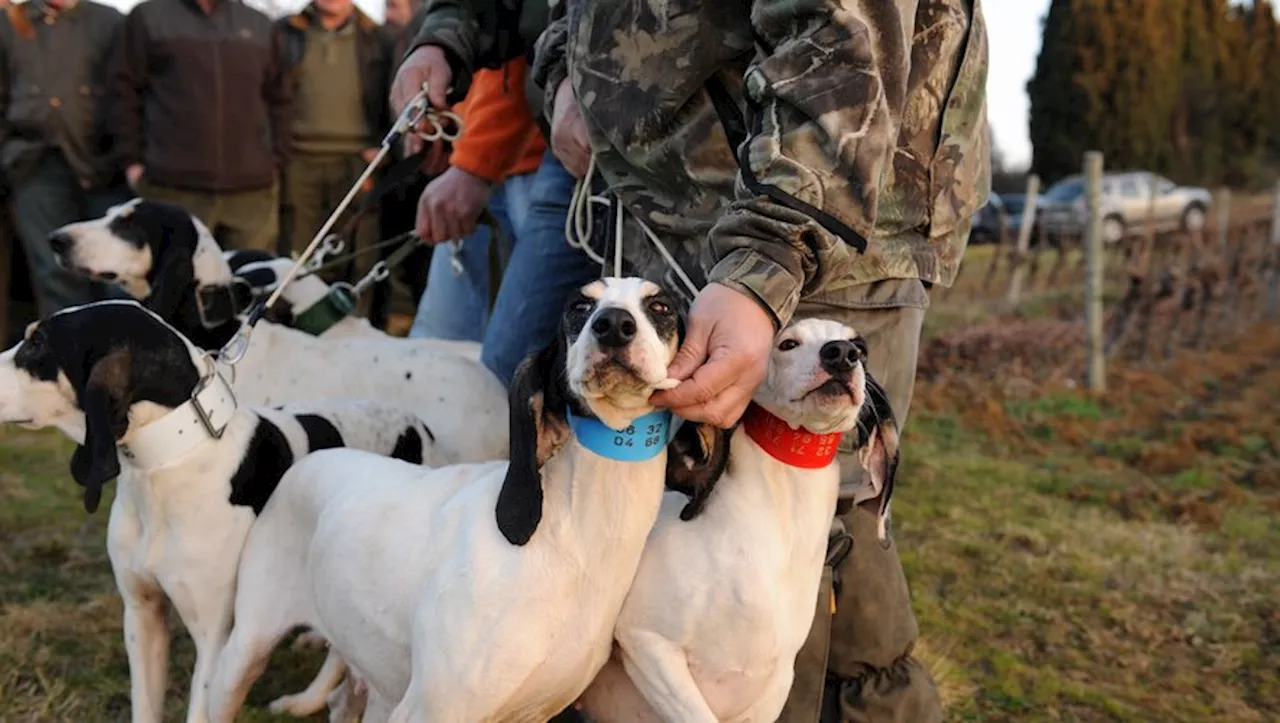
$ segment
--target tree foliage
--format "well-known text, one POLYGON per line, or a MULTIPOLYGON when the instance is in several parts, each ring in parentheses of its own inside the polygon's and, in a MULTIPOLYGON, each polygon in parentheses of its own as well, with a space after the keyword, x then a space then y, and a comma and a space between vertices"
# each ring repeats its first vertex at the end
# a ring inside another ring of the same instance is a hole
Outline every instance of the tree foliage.
POLYGON ((1212 185, 1253 186, 1273 181, 1280 161, 1280 32, 1272 0, 1242 5, 1223 0, 1052 0, 1043 28, 1043 42, 1035 73, 1028 85, 1034 168, 1047 182, 1078 171, 1084 150, 1103 150, 1109 169, 1152 169, 1182 182, 1212 185))

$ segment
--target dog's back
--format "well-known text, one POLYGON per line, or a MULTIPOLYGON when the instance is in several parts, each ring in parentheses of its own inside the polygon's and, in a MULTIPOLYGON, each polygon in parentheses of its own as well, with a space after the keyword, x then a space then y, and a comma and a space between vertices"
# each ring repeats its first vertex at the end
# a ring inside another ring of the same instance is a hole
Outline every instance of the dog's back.
POLYGON ((435 467, 452 463, 448 455, 437 447, 434 433, 417 414, 401 406, 378 401, 359 399, 325 399, 312 402, 295 402, 277 406, 269 410, 254 410, 283 428, 293 427, 294 446, 300 456, 323 449, 346 448, 366 451, 412 463, 435 467))

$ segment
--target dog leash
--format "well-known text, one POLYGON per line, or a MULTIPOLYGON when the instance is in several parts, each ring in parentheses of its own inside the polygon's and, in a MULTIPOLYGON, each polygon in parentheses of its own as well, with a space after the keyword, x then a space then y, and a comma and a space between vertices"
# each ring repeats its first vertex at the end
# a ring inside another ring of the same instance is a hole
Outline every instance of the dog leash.
POLYGON ((609 208, 612 215, 613 236, 611 243, 613 252, 612 275, 621 278, 625 219, 624 212, 630 215, 669 268, 678 278, 692 297, 696 297, 699 289, 657 235, 639 215, 624 207, 616 193, 610 191, 608 195, 591 193, 591 185, 596 172, 596 158, 592 153, 585 176, 576 181, 570 204, 565 226, 566 241, 571 247, 581 251, 602 267, 602 275, 608 263, 604 256, 596 252, 591 246, 595 217, 594 204, 602 204, 609 208))
MULTIPOLYGON (((253 328, 277 302, 284 291, 295 279, 319 247, 328 237, 330 231, 364 185, 398 142, 409 132, 417 133, 427 144, 441 140, 452 141, 460 137, 463 125, 461 118, 452 112, 432 108, 428 97, 428 86, 424 83, 422 88, 404 108, 392 128, 383 139, 377 153, 329 216, 272 294, 263 302, 254 303, 237 333, 218 352, 218 360, 233 367, 244 357, 253 328), (418 129, 421 124, 429 126, 426 131, 418 129), (451 121, 453 128, 447 127, 451 121)), ((386 274, 384 266, 379 274, 386 274)))

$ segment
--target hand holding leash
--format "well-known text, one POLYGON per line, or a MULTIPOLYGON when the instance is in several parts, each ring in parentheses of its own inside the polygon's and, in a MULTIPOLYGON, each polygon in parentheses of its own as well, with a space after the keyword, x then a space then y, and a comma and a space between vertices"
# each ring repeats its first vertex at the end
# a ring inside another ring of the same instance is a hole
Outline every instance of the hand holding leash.
POLYGON ((392 128, 383 139, 377 152, 321 227, 285 277, 266 300, 251 307, 241 328, 220 351, 218 357, 223 363, 233 366, 243 359, 253 327, 278 300, 288 286, 310 262, 320 245, 328 239, 330 231, 394 146, 401 138, 410 133, 426 141, 455 140, 461 135, 462 119, 453 112, 432 108, 430 87, 425 82, 421 89, 404 108, 392 128))

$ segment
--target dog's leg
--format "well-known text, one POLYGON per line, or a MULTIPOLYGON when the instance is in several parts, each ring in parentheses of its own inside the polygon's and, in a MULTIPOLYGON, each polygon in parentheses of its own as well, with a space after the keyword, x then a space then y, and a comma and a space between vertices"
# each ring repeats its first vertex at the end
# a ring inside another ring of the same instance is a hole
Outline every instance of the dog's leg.
POLYGON ((385 723, 390 713, 384 705, 370 713, 365 712, 370 708, 368 687, 357 676, 354 671, 349 671, 347 677, 329 694, 328 703, 330 714, 329 719, 330 723, 385 723))
POLYGON ((650 632, 632 632, 617 638, 625 670, 640 692, 654 709, 664 720, 685 723, 718 723, 718 719, 708 705, 692 677, 685 654, 668 640, 650 632))
MULTIPOLYGON (((174 604, 189 631, 196 649, 196 659, 192 678, 186 723, 207 723, 209 686, 220 654, 227 640, 230 631, 234 589, 234 573, 229 582, 183 591, 190 594, 174 596, 174 604)), ((214 575, 206 579, 211 582, 220 579, 214 575)))
POLYGON ((216 668, 210 679, 208 693, 208 720, 212 723, 232 723, 254 681, 264 672, 273 649, 289 630, 287 625, 279 632, 264 630, 260 620, 255 620, 249 615, 237 615, 235 625, 230 636, 218 657, 216 668))
POLYGON ((365 708, 365 712, 361 719, 361 723, 389 723, 392 715, 391 705, 381 696, 374 690, 370 689, 365 692, 367 702, 365 708))
POLYGON ((159 588, 135 581, 122 581, 120 588, 124 602, 124 637, 130 672, 132 723, 159 723, 162 719, 167 678, 170 635, 166 619, 166 607, 163 594, 159 588))
POLYGON ((346 666, 340 655, 331 648, 321 669, 308 687, 300 693, 281 697, 270 703, 269 711, 277 715, 286 713, 298 717, 305 717, 315 714, 325 707, 329 694, 341 683, 346 672, 346 666))

